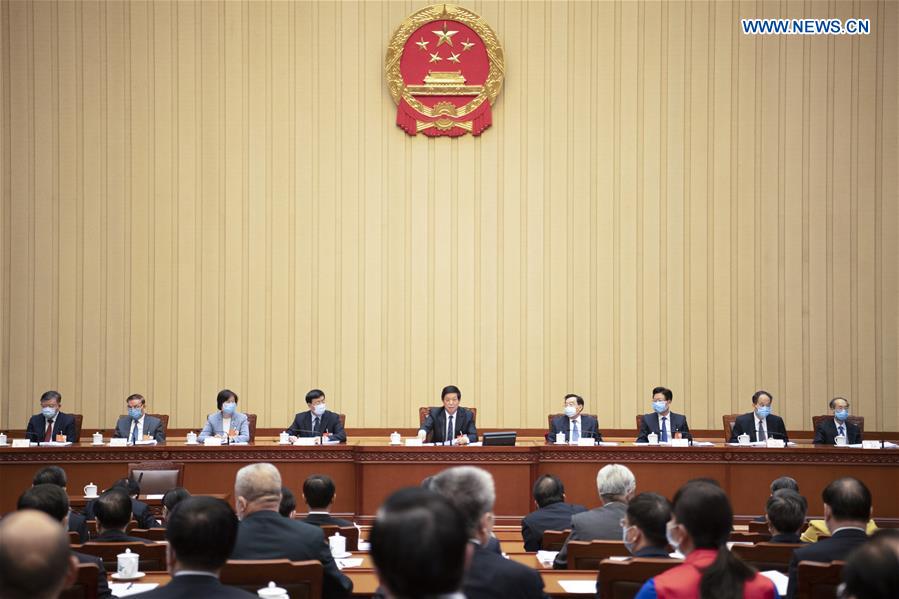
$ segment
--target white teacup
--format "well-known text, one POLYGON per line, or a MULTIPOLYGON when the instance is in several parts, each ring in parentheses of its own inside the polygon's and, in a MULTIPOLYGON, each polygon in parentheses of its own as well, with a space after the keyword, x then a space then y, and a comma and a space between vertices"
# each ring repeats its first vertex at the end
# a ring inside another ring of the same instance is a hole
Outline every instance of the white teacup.
POLYGON ((847 440, 846 436, 844 436, 840 435, 840 436, 835 437, 835 445, 838 446, 846 446, 847 444, 847 440))
POLYGON ((738 444, 741 445, 749 445, 750 443, 750 438, 748 434, 744 433, 737 437, 738 444))
POLYGON ((134 578, 137 576, 139 563, 139 554, 132 553, 130 549, 126 549, 124 553, 117 554, 117 573, 120 578, 134 578))
POLYGON ((192 431, 191 431, 187 433, 186 438, 186 442, 189 444, 195 444, 197 443, 197 439, 198 437, 196 433, 192 431))
POLYGON ((654 433, 651 433, 647 436, 648 444, 653 445, 658 445, 659 441, 658 435, 654 433))
POLYGON ((563 432, 558 432, 555 437, 555 443, 559 444, 563 444, 566 442, 565 433, 563 432))
POLYGON ((290 435, 285 431, 286 432, 281 432, 279 436, 279 443, 284 444, 290 443, 289 442, 289 437, 290 435))
POLYGON ((266 599, 289 599, 287 592, 284 588, 276 586, 275 582, 269 582, 268 586, 257 590, 257 596, 266 599))
POLYGON ((98 445, 103 443, 103 437, 102 433, 98 432, 97 432, 92 435, 92 441, 93 443, 98 445))
POLYGON ((328 538, 330 548, 332 555, 337 556, 345 555, 346 551, 346 537, 342 536, 341 536, 339 532, 328 538))
POLYGON ((7 435, 4 433, 0 433, 0 445, 6 445, 7 443, 7 435))
POLYGON ((87 484, 83 489, 85 497, 98 497, 98 486, 92 483, 87 484))
POLYGON ((398 445, 400 444, 402 439, 401 435, 397 432, 395 430, 390 436, 390 441, 391 445, 398 445))

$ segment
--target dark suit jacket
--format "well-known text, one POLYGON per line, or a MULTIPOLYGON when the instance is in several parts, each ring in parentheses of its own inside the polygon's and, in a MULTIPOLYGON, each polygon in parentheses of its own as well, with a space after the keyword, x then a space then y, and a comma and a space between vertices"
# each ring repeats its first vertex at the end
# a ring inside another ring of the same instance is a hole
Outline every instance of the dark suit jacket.
POLYGON ((540 599, 545 596, 543 592, 544 583, 540 575, 536 570, 514 561, 505 558, 478 545, 475 549, 470 565, 463 582, 463 593, 467 599, 493 599, 497 598, 524 599, 540 599))
MULTIPOLYGON (((329 439, 335 441, 346 442, 347 438, 346 433, 337 413, 326 410, 320 418, 320 431, 330 433, 329 439)), ((313 416, 311 412, 307 410, 295 415, 295 419, 291 426, 287 429, 289 435, 297 437, 312 437, 319 436, 319 433, 313 432, 313 416)))
MULTIPOLYGON (((442 407, 431 408, 420 430, 426 431, 427 435, 426 439, 428 442, 441 443, 446 442, 445 436, 447 424, 445 409, 442 407)), ((470 442, 476 442, 478 437, 472 412, 460 406, 455 413, 453 421, 454 439, 461 434, 467 435, 470 442)))
POLYGON ((648 546, 634 553, 633 556, 640 558, 670 558, 670 555, 666 548, 661 548, 652 546, 648 546))
POLYGON ((352 522, 342 519, 334 517, 329 514, 313 513, 309 513, 304 520, 306 522, 318 526, 338 526, 340 527, 353 526, 352 522))
POLYGON ((107 599, 112 597, 112 593, 108 586, 106 571, 102 559, 98 557, 74 551, 72 553, 76 558, 80 564, 84 564, 91 563, 95 564, 99 567, 98 578, 98 599, 107 599))
POLYGON ((773 535, 768 542, 773 543, 798 544, 802 542, 799 533, 794 533, 792 534, 783 534, 773 535))
POLYGON ((258 560, 263 559, 288 559, 293 561, 316 560, 322 563, 324 572, 323 579, 323 597, 327 599, 349 596, 353 588, 353 582, 339 571, 324 538, 322 529, 307 523, 282 517, 277 511, 259 511, 246 516, 239 524, 237 541, 230 559, 258 560))
MULTIPOLYGON (((730 440, 731 443, 736 443, 739 436, 745 433, 749 435, 751 443, 758 441, 754 411, 741 415, 736 418, 732 433, 730 440)), ((765 419, 768 438, 781 439, 785 442, 789 441, 784 422, 782 418, 773 414, 769 414, 765 419)))
MULTIPOLYGON (((654 412, 643 416, 636 441, 638 443, 644 443, 648 442, 648 434, 653 433, 660 435, 659 421, 657 413, 654 412)), ((684 438, 691 438, 687 421, 685 416, 673 412, 669 412, 669 440, 674 438, 674 432, 681 432, 684 438)))
MULTIPOLYGON (((598 428, 598 422, 595 417, 581 414, 580 433, 581 437, 593 437, 597 442, 602 441, 602 436, 598 428)), ((546 438, 551 442, 555 441, 556 434, 560 432, 564 433, 566 441, 569 441, 569 437, 570 419, 563 414, 554 418, 549 432, 546 438)))
POLYGON ((522 533, 525 551, 532 552, 542 549, 542 541, 543 533, 547 530, 564 530, 570 528, 572 515, 587 511, 585 507, 581 505, 558 502, 539 509, 525 516, 522 520, 522 533))
MULTIPOLYGON (((813 444, 834 445, 837 434, 837 428, 833 418, 828 418, 819 424, 816 428, 813 444)), ((844 424, 848 444, 858 444, 862 443, 862 434, 857 425, 847 420, 844 424)))
POLYGON ((793 557, 789 566, 789 584, 786 598, 790 599, 795 596, 798 590, 797 570, 800 561, 828 562, 846 559, 852 550, 866 542, 868 538, 867 533, 863 530, 845 529, 835 532, 833 536, 794 550, 793 557))
MULTIPOLYGON (((160 527, 161 525, 152 514, 147 504, 132 497, 131 499, 132 509, 132 517, 137 523, 137 528, 147 529, 160 527)), ((84 517, 89 520, 95 519, 94 509, 96 500, 91 500, 85 505, 84 512, 84 517)))
POLYGON ((239 588, 231 587, 221 584, 216 576, 194 575, 175 575, 168 584, 143 593, 137 594, 132 596, 147 599, 196 599, 204 597, 212 597, 226 599, 245 599, 257 596, 239 588))
POLYGON ((105 530, 92 539, 93 542, 122 543, 133 543, 154 544, 154 541, 146 539, 130 536, 125 533, 118 530, 105 530))
POLYGON ((68 530, 76 532, 79 534, 79 542, 83 544, 89 540, 89 535, 85 516, 76 512, 70 510, 68 516, 68 530))
MULTIPOLYGON (((65 434, 68 442, 77 442, 75 427, 75 420, 74 416, 59 411, 54 421, 51 441, 56 441, 56 434, 65 434)), ((26 437, 31 441, 41 442, 45 439, 46 420, 42 414, 35 414, 29 420, 26 430, 26 437)))
MULTIPOLYGON (((151 436, 159 443, 165 442, 165 430, 160 419, 145 413, 143 424, 142 436, 151 436)), ((113 436, 117 438, 123 438, 130 439, 130 433, 132 426, 132 419, 126 415, 119 418, 116 424, 116 428, 113 436)))

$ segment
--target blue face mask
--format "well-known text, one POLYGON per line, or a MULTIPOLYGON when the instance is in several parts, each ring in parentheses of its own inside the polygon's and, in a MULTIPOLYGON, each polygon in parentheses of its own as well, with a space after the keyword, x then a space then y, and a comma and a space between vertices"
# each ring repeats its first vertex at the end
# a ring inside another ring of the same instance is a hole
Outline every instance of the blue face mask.
POLYGON ((656 413, 664 413, 667 409, 668 405, 666 401, 652 401, 652 407, 656 413))
POLYGON ((236 403, 230 402, 222 404, 222 410, 223 414, 230 416, 234 414, 236 410, 236 403))
POLYGON ((836 410, 834 414, 835 418, 841 422, 843 422, 847 420, 849 416, 849 414, 848 410, 836 410))
POLYGON ((320 417, 321 416, 325 413, 326 409, 326 407, 325 403, 320 403, 313 407, 313 411, 315 415, 320 417))
POLYGON ((768 418, 766 417, 771 414, 771 410, 770 406, 758 406, 756 411, 759 418, 762 419, 768 418))
POLYGON ((57 413, 57 409, 50 407, 44 407, 41 411, 42 415, 47 419, 51 419, 55 417, 57 413))
POLYGON ((141 418, 143 412, 141 408, 128 408, 128 414, 132 419, 136 421, 141 418))

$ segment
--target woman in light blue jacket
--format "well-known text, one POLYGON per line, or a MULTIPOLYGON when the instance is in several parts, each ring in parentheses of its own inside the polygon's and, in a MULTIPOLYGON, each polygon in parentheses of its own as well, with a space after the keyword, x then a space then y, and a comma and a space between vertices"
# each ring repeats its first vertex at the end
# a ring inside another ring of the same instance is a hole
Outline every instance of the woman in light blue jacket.
POLYGON ((208 437, 218 437, 224 439, 230 438, 230 442, 243 443, 249 441, 249 432, 248 419, 246 415, 236 411, 238 396, 232 390, 224 389, 217 396, 218 411, 209 415, 203 429, 198 437, 198 442, 202 442, 208 437))

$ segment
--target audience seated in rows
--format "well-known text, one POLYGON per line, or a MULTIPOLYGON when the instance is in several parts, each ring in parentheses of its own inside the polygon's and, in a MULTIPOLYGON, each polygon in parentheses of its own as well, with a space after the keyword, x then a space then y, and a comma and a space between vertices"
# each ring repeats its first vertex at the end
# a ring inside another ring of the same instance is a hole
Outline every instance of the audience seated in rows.
POLYGON ((596 481, 598 494, 603 504, 602 506, 582 513, 573 515, 571 519, 571 533, 553 563, 554 569, 567 569, 568 542, 572 541, 621 540, 622 536, 621 522, 625 515, 628 501, 633 497, 636 486, 635 476, 627 467, 617 464, 610 464, 599 470, 596 481))
POLYGON ((532 495, 538 509, 522 518, 521 529, 525 551, 537 551, 542 549, 542 543, 543 533, 547 530, 564 530, 570 528, 572 515, 587 511, 582 505, 566 503, 564 486, 561 480, 550 474, 546 474, 537 479, 534 485, 532 495))
POLYGON ((93 507, 96 520, 98 535, 91 541, 98 542, 114 542, 118 543, 125 542, 152 543, 152 541, 128 535, 125 530, 132 517, 131 505, 131 499, 122 487, 114 487, 103 492, 95 502, 93 507))
POLYGON ((321 561, 323 568, 323 597, 327 599, 350 596, 353 586, 352 581, 339 571, 320 528, 300 521, 281 517, 279 510, 281 499, 282 478, 276 467, 268 463, 256 463, 241 468, 236 475, 234 494, 240 523, 236 542, 231 558, 240 560, 287 559, 294 561, 311 560, 321 561))
MULTIPOLYGON (((20 497, 17 504, 17 510, 36 510, 44 513, 62 524, 65 529, 67 525, 67 519, 71 517, 69 498, 62 488, 54 484, 45 483, 36 485, 24 492, 20 497)), ((98 584, 97 595, 98 599, 107 599, 112 597, 107 581, 105 568, 101 558, 83 553, 73 551, 72 553, 80 564, 92 563, 98 566, 98 584)))
MULTIPOLYGON (((34 475, 32 482, 33 486, 41 484, 55 484, 67 492, 67 476, 65 472, 61 467, 53 465, 42 468, 34 475)), ((89 537, 87 524, 87 520, 84 515, 74 512, 70 508, 68 518, 68 530, 78 533, 80 543, 87 542, 89 537)))
MULTIPOLYGON (((110 489, 115 488, 123 489, 131 499, 131 510, 133 518, 137 523, 137 527, 142 529, 157 528, 161 526, 152 513, 148 505, 138 499, 140 492, 140 487, 139 482, 131 478, 122 478, 113 483, 110 489)), ((94 508, 97 500, 92 500, 85 505, 84 514, 88 520, 95 519, 95 513, 94 508)))
POLYGON ((666 533, 666 527, 671 517, 671 507, 669 501, 659 494, 646 492, 635 496, 628 504, 626 513, 621 523, 622 527, 622 539, 629 552, 636 557, 668 558, 669 554, 666 533))
POLYGON ((56 599, 64 588, 68 587, 75 580, 78 561, 71 553, 67 533, 58 521, 39 511, 27 509, 10 515, 0 520, 0 592, 3 599, 56 599))
POLYGON ((843 583, 837 595, 843 599, 894 599, 899 596, 899 529, 885 529, 877 532, 868 541, 852 552, 847 560, 842 573, 843 583))
POLYGON ((798 584, 797 575, 798 564, 802 561, 828 562, 832 561, 845 560, 853 550, 867 541, 866 525, 873 513, 871 493, 864 483, 854 478, 846 477, 831 482, 822 492, 822 500, 824 504, 824 520, 828 530, 832 532, 831 536, 795 550, 789 569, 789 584, 786 599, 796 596, 798 584))
MULTIPOLYGON (((486 544, 491 535, 494 521, 495 486, 492 475, 483 469, 470 466, 460 466, 447 469, 435 476, 431 484, 432 489, 447 499, 462 515, 469 538, 475 547, 463 584, 463 592, 467 599, 509 598, 514 599, 542 598, 544 582, 537 571, 486 549, 486 544)), ((417 537, 411 537, 406 541, 413 545, 419 545, 417 537)))
POLYGON ((673 516, 667 527, 666 534, 669 544, 685 555, 684 563, 654 577, 645 583, 637 595, 637 599, 654 599, 658 597, 696 597, 722 599, 774 599, 778 596, 774 583, 743 562, 727 549, 727 541, 733 526, 733 512, 727 495, 718 485, 704 480, 689 481, 676 493, 673 502, 673 516))
POLYGON ((474 546, 468 542, 467 525, 459 511, 443 496, 422 488, 407 488, 396 492, 387 499, 379 510, 370 535, 372 557, 382 593, 391 599, 420 599, 459 596, 462 587, 466 566, 474 551, 474 546))
POLYGON ((331 516, 330 511, 336 496, 336 488, 334 482, 329 476, 320 474, 313 474, 306 479, 303 486, 303 498, 309 510, 305 522, 319 526, 353 526, 352 522, 331 516))
POLYGON ((278 510, 281 516, 288 518, 293 518, 296 513, 296 499, 291 490, 287 487, 282 486, 281 491, 281 499, 278 510))
POLYGON ((799 534, 805 521, 807 509, 807 500, 797 492, 789 489, 781 489, 774 492, 769 498, 766 504, 766 519, 768 523, 768 528, 772 536, 769 542, 776 543, 801 543, 799 534))
POLYGON ((164 493, 161 501, 162 505, 162 512, 163 518, 167 523, 169 515, 172 511, 179 503, 188 498, 191 497, 191 493, 186 489, 182 487, 175 487, 164 493))

